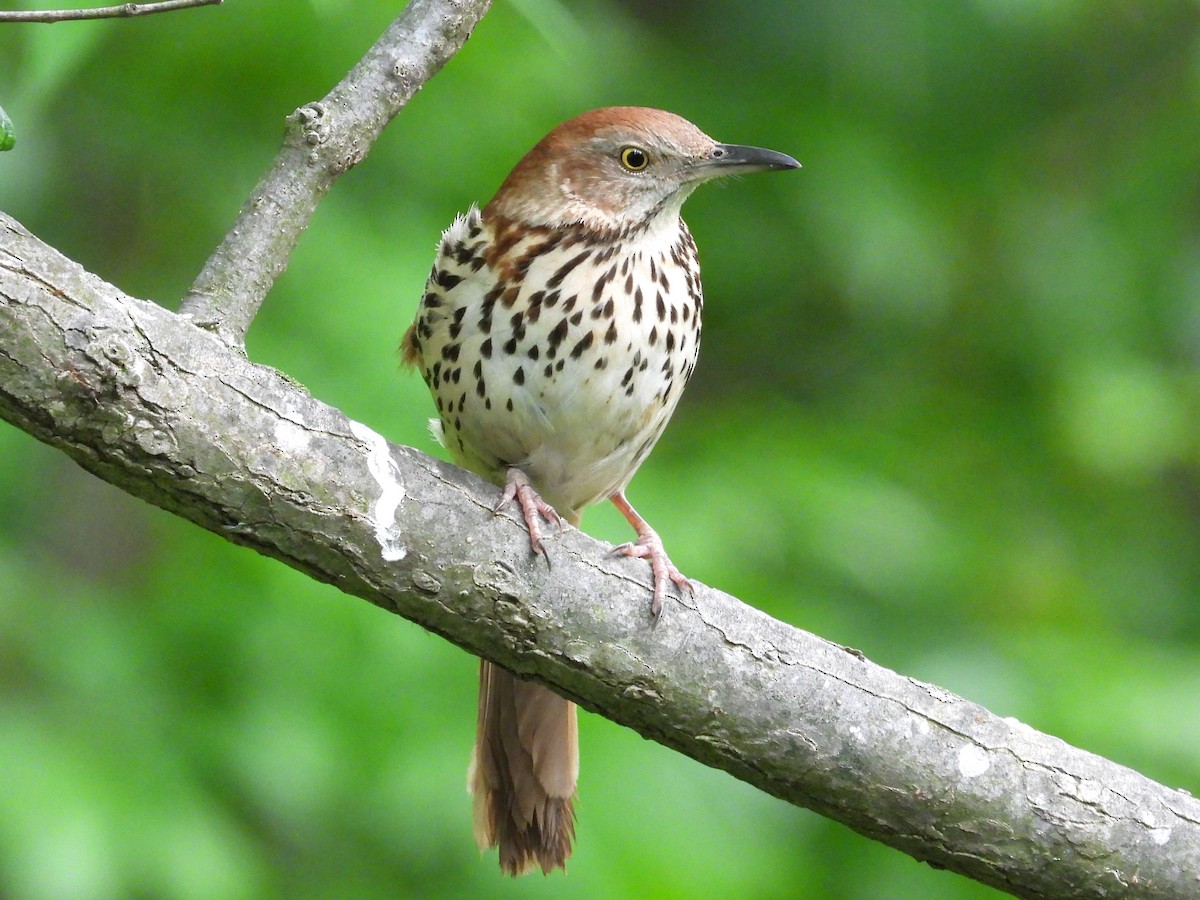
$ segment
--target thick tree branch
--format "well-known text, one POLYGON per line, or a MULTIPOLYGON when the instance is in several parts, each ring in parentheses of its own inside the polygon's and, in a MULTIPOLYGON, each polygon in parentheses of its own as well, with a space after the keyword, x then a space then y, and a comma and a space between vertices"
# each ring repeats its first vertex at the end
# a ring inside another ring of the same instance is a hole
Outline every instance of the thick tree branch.
POLYGON ((125 3, 112 6, 72 9, 16 11, 0 11, 0 23, 9 22, 29 22, 48 23, 109 18, 133 17, 207 5, 220 5, 224 0, 149 0, 143 3, 125 3))
POLYGON ((465 472, 400 446, 316 400, 280 373, 248 362, 236 348, 320 200, 339 174, 360 161, 383 127, 460 46, 488 5, 486 0, 414 0, 365 58, 324 100, 294 113, 281 151, 196 281, 178 316, 125 295, 69 262, 0 213, 0 416, 69 454, 84 467, 135 495, 412 620, 469 650, 547 684, 645 735, 920 858, 1026 897, 1195 896, 1200 868, 1200 803, 1121 767, 991 713, 956 696, 887 671, 842 648, 780 623, 720 593, 699 586, 696 597, 670 604, 661 627, 651 628, 646 568, 634 561, 607 558, 601 545, 572 529, 554 538, 552 572, 530 556, 523 526, 489 512, 496 491, 465 472))
POLYGON ((459 50, 490 5, 490 0, 413 0, 363 58, 323 100, 302 107, 289 117, 283 147, 241 210, 231 230, 209 258, 179 309, 199 326, 211 329, 231 344, 240 344, 270 287, 286 267, 288 259, 322 197, 341 174, 361 161, 385 126, 405 106, 410 98, 459 50))
POLYGON ((142 498, 433 630, 466 649, 545 682, 597 712, 789 801, 816 810, 894 848, 1024 897, 1194 897, 1200 892, 1200 801, 939 689, 888 671, 843 648, 777 621, 717 591, 697 585, 696 598, 669 602, 661 625, 650 627, 648 569, 632 560, 605 558, 605 547, 572 528, 553 538, 554 569, 529 555, 527 537, 516 520, 491 514, 496 489, 447 464, 396 445, 312 397, 281 373, 252 363, 215 336, 150 303, 132 299, 73 264, 0 214, 0 416, 67 453, 88 470, 142 498))

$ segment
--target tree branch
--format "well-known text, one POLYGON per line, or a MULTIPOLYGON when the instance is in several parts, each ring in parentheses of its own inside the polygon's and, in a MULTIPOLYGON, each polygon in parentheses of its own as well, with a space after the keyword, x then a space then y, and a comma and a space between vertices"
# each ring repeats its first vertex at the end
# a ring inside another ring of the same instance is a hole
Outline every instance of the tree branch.
POLYGON ((283 147, 223 242, 205 265, 178 315, 124 295, 46 246, 0 213, 0 416, 64 452, 105 480, 215 532, 412 620, 474 653, 548 684, 597 712, 791 802, 813 809, 914 856, 1024 897, 1195 896, 1200 868, 1200 802, 943 691, 876 666, 850 651, 778 622, 726 595, 698 585, 696 597, 669 603, 661 626, 651 628, 647 568, 633 560, 607 558, 604 547, 572 528, 555 537, 553 571, 531 557, 523 525, 490 512, 496 489, 467 473, 386 440, 314 398, 281 373, 249 362, 239 350, 242 337, 320 200, 339 174, 360 161, 382 128, 461 45, 489 4, 484 0, 414 0, 361 62, 325 99, 292 115, 283 147))
POLYGON ((126 3, 112 6, 77 9, 20 11, 0 11, 0 22, 28 22, 51 23, 65 21, 128 17, 138 16, 208 5, 220 5, 224 0, 148 0, 143 3, 126 3))
POLYGON ((226 342, 239 345, 271 286, 286 267, 288 259, 322 197, 341 174, 360 162, 381 132, 423 84, 459 50, 490 5, 490 0, 413 0, 363 58, 323 100, 303 106, 290 116, 281 150, 240 211, 235 224, 205 264, 179 309, 199 326, 215 330, 226 342))
POLYGON ((537 680, 652 739, 921 859, 1024 897, 1191 897, 1200 889, 1200 801, 934 687, 908 679, 698 584, 695 599, 669 602, 661 625, 650 627, 648 570, 636 561, 606 558, 604 546, 569 527, 553 540, 554 569, 529 555, 527 537, 516 519, 490 513, 496 490, 468 473, 385 439, 316 399, 279 372, 250 362, 220 339, 156 305, 133 299, 73 264, 0 213, 0 416, 64 452, 105 480, 213 531, 416 622, 468 650, 537 680))

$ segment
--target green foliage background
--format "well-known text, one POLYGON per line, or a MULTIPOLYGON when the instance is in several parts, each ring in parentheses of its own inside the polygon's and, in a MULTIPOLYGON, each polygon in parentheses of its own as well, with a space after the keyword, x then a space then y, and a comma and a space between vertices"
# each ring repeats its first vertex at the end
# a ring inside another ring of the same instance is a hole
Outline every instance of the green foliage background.
MULTIPOLYGON (((670 108, 723 140, 771 146, 797 156, 804 170, 703 189, 686 210, 705 264, 707 334, 700 366, 673 424, 630 492, 686 573, 914 677, 936 683, 1169 784, 1200 793, 1200 440, 1200 6, 1190 0, 694 3, 499 0, 471 40, 325 201, 250 335, 249 352, 394 440, 435 452, 424 425, 432 405, 417 377, 399 371, 394 348, 415 307, 439 232, 472 201, 485 201, 517 158, 553 124, 593 106, 630 103, 670 108)), ((464 774, 474 721, 475 661, 437 637, 129 498, 6 424, 0 438, 0 891, 14 898, 421 896, 975 898, 997 893, 919 864, 585 713, 578 849, 568 875, 507 882, 472 847, 464 774)), ((384 28, 397 4, 377 0, 227 0, 225 6, 124 21, 0 27, 0 98, 22 139, 0 159, 0 207, 64 253, 131 293, 174 307, 277 147, 285 115, 328 90, 384 28)), ((596 537, 625 540, 624 523, 604 508, 584 522, 596 537)))

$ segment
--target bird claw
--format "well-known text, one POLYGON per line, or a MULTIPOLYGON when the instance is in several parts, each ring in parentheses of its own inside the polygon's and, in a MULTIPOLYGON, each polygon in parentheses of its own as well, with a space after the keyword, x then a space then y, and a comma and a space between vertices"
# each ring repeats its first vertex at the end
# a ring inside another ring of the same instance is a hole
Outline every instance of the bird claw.
POLYGON ((682 595, 685 591, 691 596, 695 596, 695 590, 692 584, 671 561, 667 555, 661 539, 656 532, 647 527, 635 542, 628 542, 615 547, 609 555, 622 555, 634 558, 648 559, 651 564, 654 580, 651 612, 656 624, 660 617, 668 583, 673 583, 682 595))
POLYGON ((519 469, 509 468, 506 485, 499 501, 493 508, 493 513, 498 513, 515 500, 519 506, 529 534, 531 551, 544 557, 549 567, 550 559, 543 543, 543 537, 539 519, 543 519, 555 526, 556 530, 562 527, 562 518, 552 506, 544 501, 532 486, 525 475, 519 469))

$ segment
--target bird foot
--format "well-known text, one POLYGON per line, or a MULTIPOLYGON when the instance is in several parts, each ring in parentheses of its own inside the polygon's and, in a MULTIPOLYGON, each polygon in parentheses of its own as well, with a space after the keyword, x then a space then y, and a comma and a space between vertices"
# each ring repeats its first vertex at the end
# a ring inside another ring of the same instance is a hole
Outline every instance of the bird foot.
POLYGON ((543 543, 540 522, 543 519, 558 528, 562 526, 562 519, 555 509, 543 500, 532 486, 527 477, 519 468, 509 468, 507 472, 507 482, 500 500, 493 508, 493 512, 498 513, 515 500, 519 506, 529 533, 531 552, 541 554, 549 566, 549 557, 543 543))
POLYGON ((636 541, 623 544, 614 548, 611 554, 650 560, 654 579, 654 585, 651 606, 651 612, 656 622, 660 617, 668 583, 673 583, 681 593, 686 592, 694 597, 695 592, 692 584, 670 560, 659 536, 652 528, 646 526, 640 532, 636 541))

